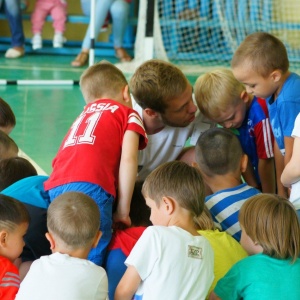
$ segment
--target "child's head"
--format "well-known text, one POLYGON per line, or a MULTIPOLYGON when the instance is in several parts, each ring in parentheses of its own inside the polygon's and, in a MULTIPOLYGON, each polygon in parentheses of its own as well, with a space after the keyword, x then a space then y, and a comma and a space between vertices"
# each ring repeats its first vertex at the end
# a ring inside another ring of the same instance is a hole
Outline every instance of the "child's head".
POLYGON ((216 69, 216 70, 206 73, 198 78, 194 87, 195 98, 198 106, 201 111, 205 116, 227 128, 239 128, 244 120, 247 108, 247 104, 251 97, 246 93, 244 85, 238 81, 236 79, 233 75, 232 71, 227 69, 216 69))
POLYGON ((21 157, 13 157, 1 160, 0 161, 0 191, 1 191, 9 186, 14 183, 24 178, 37 175, 37 172, 33 165, 26 159, 21 157))
POLYGON ((247 156, 243 152, 239 141, 236 135, 228 129, 222 128, 211 128, 202 133, 198 139, 195 150, 196 154, 196 161, 202 173, 207 177, 213 177, 218 175, 237 174, 240 178, 240 173, 246 168, 247 162, 247 156))
POLYGON ((104 60, 100 62, 91 66, 84 71, 80 78, 80 87, 84 98, 86 103, 89 103, 102 98, 112 99, 117 101, 123 93, 128 93, 128 84, 126 79, 123 73, 115 66, 109 62, 104 60))
POLYGON ((275 258, 282 259, 292 258, 293 260, 297 259, 300 253, 300 230, 298 216, 292 204, 286 199, 274 194, 259 194, 250 198, 243 204, 239 213, 239 220, 242 230, 241 244, 249 254, 253 254, 261 252, 257 250, 261 247, 263 253, 275 258))
POLYGON ((233 56, 231 64, 234 76, 245 85, 247 92, 252 93, 257 96, 263 98, 267 98, 273 94, 278 89, 278 85, 281 79, 281 77, 287 73, 289 68, 289 62, 286 49, 283 43, 277 37, 265 32, 257 32, 247 36, 237 49, 233 56))
MULTIPOLYGON (((176 201, 179 206, 189 212, 190 215, 193 219, 196 228, 199 229, 198 218, 202 213, 204 205, 205 191, 204 183, 201 175, 198 169, 190 166, 183 162, 177 161, 173 161, 162 164, 153 171, 150 174, 146 179, 143 185, 142 192, 143 196, 149 201, 154 201, 154 209, 159 209, 165 198, 170 198, 174 201, 176 201)), ((153 210, 151 209, 150 221, 155 225, 165 225, 164 215, 158 215, 160 214, 153 215, 153 210)))
POLYGON ((18 156, 18 152, 19 150, 17 145, 13 139, 9 137, 6 133, 0 130, 0 160, 4 159, 18 156))
POLYGON ((6 102, 1 98, 0 99, 0 130, 6 133, 7 134, 9 134, 15 126, 16 124, 16 119, 14 114, 9 104, 6 102))
POLYGON ((47 212, 47 226, 49 232, 57 244, 62 248, 66 249, 66 251, 71 251, 79 249, 87 249, 92 247, 99 232, 100 224, 100 214, 99 209, 95 201, 91 197, 79 192, 67 192, 57 197, 50 205, 47 212))
POLYGON ((25 244, 23 238, 27 230, 30 221, 30 217, 28 212, 26 208, 23 203, 15 199, 5 195, 0 194, 0 255, 6 257, 12 262, 19 257, 23 250, 25 244))

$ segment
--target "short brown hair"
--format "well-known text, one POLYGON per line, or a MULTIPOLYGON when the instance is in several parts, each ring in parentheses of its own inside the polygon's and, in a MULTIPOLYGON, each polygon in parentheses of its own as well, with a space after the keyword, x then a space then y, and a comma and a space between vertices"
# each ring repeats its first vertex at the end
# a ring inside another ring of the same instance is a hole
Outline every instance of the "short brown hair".
POLYGON ((6 229, 7 230, 13 231, 17 226, 23 223, 29 223, 30 221, 30 217, 28 212, 24 204, 21 202, 11 197, 1 194, 0 195, 0 230, 6 229))
POLYGON ((15 127, 16 123, 16 119, 13 111, 8 103, 1 98, 0 99, 0 126, 1 128, 8 127, 15 127))
POLYGON ((128 84, 126 79, 123 73, 114 65, 107 61, 103 60, 96 64, 91 66, 84 71, 80 78, 80 85, 82 93, 87 104, 103 97, 107 97, 112 99, 128 84))
POLYGON ((144 109, 149 108, 159 113, 164 113, 166 108, 168 107, 168 102, 183 94, 189 83, 186 77, 180 69, 171 63, 160 60, 154 59, 146 62, 139 66, 133 75, 129 82, 130 90, 136 102, 144 109))
POLYGON ((196 154, 196 161, 200 168, 201 172, 210 177, 212 177, 215 175, 224 175, 231 172, 235 172, 240 166, 240 161, 243 154, 242 148, 240 143, 237 137, 230 129, 222 128, 211 128, 202 133, 198 139, 195 150, 196 154))
POLYGON ((258 194, 248 199, 242 206, 239 213, 239 222, 249 237, 263 248, 263 253, 272 257, 280 259, 286 259, 290 258, 294 261, 298 258, 300 251, 300 230, 298 217, 294 207, 287 199, 274 194, 258 194))
POLYGON ((214 120, 220 116, 220 113, 225 112, 231 106, 235 107, 242 102, 241 94, 245 89, 244 85, 235 79, 231 70, 225 69, 218 69, 208 72, 198 77, 194 86, 195 99, 200 110, 207 118, 214 120))
POLYGON ((0 161, 0 191, 1 191, 9 186, 14 183, 24 178, 37 175, 37 172, 33 165, 26 159, 22 157, 13 157, 1 160, 0 161))
POLYGON ((257 32, 247 36, 237 49, 234 54, 231 62, 231 66, 233 69, 246 63, 250 65, 252 69, 263 77, 269 76, 269 74, 275 70, 280 70, 284 73, 288 72, 289 66, 289 62, 287 52, 285 47, 281 40, 267 32, 257 32))
POLYGON ((83 248, 91 246, 96 235, 100 227, 100 212, 96 203, 92 198, 85 194, 80 192, 66 192, 55 198, 48 208, 47 215, 47 226, 49 231, 58 237, 61 241, 65 243, 65 246, 74 249, 83 248))
POLYGON ((4 132, 0 130, 0 160, 5 159, 10 157, 14 157, 18 155, 18 151, 19 151, 18 147, 14 140, 4 132))
POLYGON ((159 206, 160 202, 163 197, 172 197, 182 207, 187 210, 192 214, 196 229, 199 229, 198 218, 202 213, 204 207, 205 191, 204 183, 201 175, 198 169, 180 161, 171 161, 173 162, 168 162, 161 165, 151 172, 146 179, 143 185, 142 192, 145 197, 149 197, 155 201, 157 206, 159 206))

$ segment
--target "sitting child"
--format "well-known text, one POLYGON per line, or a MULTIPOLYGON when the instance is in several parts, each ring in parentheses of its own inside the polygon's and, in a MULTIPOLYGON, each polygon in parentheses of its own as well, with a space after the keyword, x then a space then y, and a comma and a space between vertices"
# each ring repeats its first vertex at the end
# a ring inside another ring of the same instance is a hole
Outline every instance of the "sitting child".
POLYGON ((246 169, 247 165, 247 156, 243 152, 239 141, 235 134, 228 129, 222 128, 211 128, 204 132, 198 139, 196 147, 196 161, 199 167, 205 182, 214 194, 205 197, 205 204, 215 220, 225 232, 226 231, 238 241, 240 240, 241 230, 238 220, 238 213, 243 203, 250 197, 258 193, 258 190, 242 182, 241 175, 246 169))
POLYGON ((23 250, 24 242, 23 238, 26 233, 29 224, 30 218, 25 206, 20 202, 10 197, 4 195, 0 195, 0 293, 1 299, 10 300, 14 300, 20 285, 19 271, 13 263, 19 256, 23 250))
POLYGON ((47 214, 47 220, 48 232, 46 236, 49 242, 53 254, 49 256, 44 256, 33 262, 24 280, 22 282, 16 300, 24 299, 39 300, 52 300, 97 299, 107 299, 108 287, 107 277, 104 269, 87 260, 88 254, 91 248, 96 246, 101 236, 99 229, 100 225, 100 213, 97 204, 88 196, 82 193, 76 192, 68 192, 59 196, 50 204, 47 214))
POLYGON ((246 92, 245 86, 234 78, 232 71, 225 69, 217 69, 200 76, 197 80, 194 87, 196 100, 200 110, 206 117, 226 128, 231 128, 238 138, 242 146, 243 151, 249 158, 249 166, 243 176, 246 182, 250 185, 259 189, 267 193, 276 193, 274 156, 273 149, 274 139, 270 125, 266 101, 251 94, 246 92))
POLYGON ((243 300, 256 299, 270 299, 274 300, 289 299, 300 299, 300 259, 298 258, 300 253, 300 240, 299 242, 300 230, 299 223, 295 209, 290 202, 280 196, 269 194, 261 194, 252 197, 245 202, 240 211, 239 219, 242 229, 242 233, 241 244, 250 256, 236 263, 222 279, 217 284, 210 298, 212 300, 220 299, 224 300, 245 299, 243 300))
POLYGON ((199 234, 203 236, 208 240, 210 244, 213 249, 214 255, 214 280, 210 288, 208 295, 212 292, 216 284, 227 272, 235 263, 247 256, 247 253, 237 241, 225 231, 219 231, 216 227, 214 223, 211 215, 209 211, 206 206, 205 206, 202 214, 199 219, 200 225, 201 230, 198 230, 199 234))
POLYGON ((124 299, 131 299, 135 294, 135 299, 167 299, 171 300, 186 299, 205 299, 213 279, 213 251, 207 240, 198 233, 199 225, 199 216, 203 213, 205 189, 200 172, 196 169, 183 162, 174 161, 163 164, 150 173, 143 185, 142 192, 151 211, 150 219, 154 226, 149 226, 138 240, 125 262, 127 269, 116 290, 115 300, 124 299))

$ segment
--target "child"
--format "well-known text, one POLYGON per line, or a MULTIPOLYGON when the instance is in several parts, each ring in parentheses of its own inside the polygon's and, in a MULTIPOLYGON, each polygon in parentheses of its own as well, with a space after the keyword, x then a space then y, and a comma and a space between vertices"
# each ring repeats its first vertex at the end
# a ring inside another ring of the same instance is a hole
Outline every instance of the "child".
POLYGON ((125 229, 119 230, 114 231, 112 239, 109 245, 104 267, 107 273, 108 279, 109 295, 109 299, 114 299, 115 290, 119 282, 126 271, 126 267, 124 263, 129 254, 137 241, 140 237, 145 229, 152 224, 149 219, 150 217, 150 211, 146 204, 141 192, 143 183, 141 182, 136 182, 133 193, 130 209, 130 218, 132 223, 130 227, 125 229))
POLYGON ((13 139, 9 137, 6 133, 0 130, 0 160, 18 156, 18 152, 19 150, 17 145, 13 139))
POLYGON ((46 236, 49 242, 53 254, 49 256, 44 256, 33 262, 28 273, 21 284, 16 300, 25 299, 38 300, 57 299, 55 300, 82 299, 107 299, 107 277, 104 269, 86 260, 91 247, 95 247, 101 236, 99 229, 100 223, 100 215, 99 210, 95 202, 88 196, 82 193, 76 192, 68 192, 61 195, 50 204, 47 214, 47 220, 48 232, 46 236))
POLYGON ((198 230, 199 234, 203 236, 208 240, 210 244, 213 249, 214 255, 214 280, 209 290, 208 295, 212 292, 216 284, 227 272, 235 263, 247 256, 247 254, 238 242, 231 236, 227 232, 218 230, 214 223, 211 215, 209 211, 206 206, 205 206, 202 214, 199 219, 200 225, 200 230, 198 230))
POLYGON ((274 139, 270 126, 266 102, 262 99, 247 93, 244 86, 236 80, 231 71, 226 69, 218 69, 200 76, 197 80, 194 87, 196 100, 199 108, 204 115, 210 119, 226 128, 232 128, 234 133, 236 133, 241 143, 244 153, 247 154, 254 171, 253 177, 253 170, 249 168, 250 174, 245 173, 243 176, 247 183, 252 186, 262 190, 264 192, 275 193, 275 176, 273 147, 274 139))
POLYGON ((291 203, 284 198, 273 194, 263 194, 252 197, 244 203, 240 211, 239 219, 242 229, 242 233, 241 244, 250 256, 236 263, 225 276, 218 282, 216 287, 210 298, 211 300, 218 299, 227 300, 242 299, 246 300, 251 299, 300 299, 300 288, 299 284, 300 276, 300 259, 298 258, 300 251, 300 243, 299 239, 300 233, 299 223, 296 212, 291 203))
POLYGON ((6 133, 6 134, 10 134, 10 133, 15 126, 16 124, 16 119, 14 113, 11 108, 10 105, 1 98, 0 99, 0 130, 6 133))
POLYGON ((292 203, 297 211, 300 219, 300 159, 300 154, 299 156, 300 150, 300 112, 296 119, 293 131, 292 132, 292 136, 294 139, 293 151, 292 156, 290 160, 287 164, 281 176, 281 180, 284 186, 291 187, 290 199, 289 199, 292 203))
POLYGON ((53 162, 53 171, 48 181, 45 182, 45 189, 49 191, 51 201, 59 195, 69 190, 82 192, 92 197, 97 203, 101 213, 102 220, 100 229, 103 233, 100 243, 89 255, 89 259, 102 266, 106 248, 111 238, 112 216, 112 205, 118 189, 117 209, 114 215, 114 221, 123 223, 128 226, 130 225, 129 211, 132 194, 137 173, 138 148, 142 149, 146 146, 147 138, 140 116, 131 107, 131 100, 126 78, 119 69, 109 62, 103 61, 88 68, 81 76, 80 85, 85 100, 87 104, 82 112, 73 124, 65 137, 56 157, 53 162))
POLYGON ((199 228, 198 218, 202 213, 204 205, 204 185, 201 175, 198 170, 183 162, 175 161, 163 164, 155 169, 146 179, 143 187, 142 192, 151 211, 150 219, 154 226, 148 227, 137 242, 125 262, 127 269, 116 290, 115 299, 131 299, 135 294, 135 299, 200 299, 205 299, 210 286, 213 280, 213 252, 208 241, 197 232, 199 228))
POLYGON ((36 50, 42 48, 42 39, 41 35, 43 26, 46 18, 49 13, 53 19, 53 27, 55 31, 53 42, 53 48, 59 48, 63 47, 63 43, 65 42, 65 38, 63 36, 65 29, 65 25, 67 18, 67 5, 66 0, 37 0, 35 4, 34 10, 31 16, 32 29, 33 33, 32 44, 33 50, 36 50))
POLYGON ((29 215, 24 205, 20 202, 10 197, 4 195, 0 195, 0 293, 1 299, 10 300, 15 299, 20 283, 19 272, 17 268, 13 263, 20 255, 23 249, 24 243, 23 239, 28 227, 30 219, 29 215))
POLYGON ((275 158, 278 193, 284 196, 287 195, 280 181, 280 177, 284 167, 289 161, 292 155, 293 143, 293 139, 291 135, 296 117, 300 111, 300 76, 289 71, 289 62, 286 49, 283 43, 277 38, 269 33, 261 32, 256 32, 246 37, 234 54, 231 64, 233 73, 237 80, 244 84, 248 93, 253 94, 258 97, 266 99, 267 102, 271 125, 274 135, 276 141, 274 149, 275 158))
POLYGON ((239 242, 241 235, 241 230, 238 221, 238 213, 243 203, 250 197, 258 193, 258 190, 241 181, 241 174, 246 170, 247 164, 247 156, 243 152, 239 141, 235 134, 228 129, 222 128, 213 128, 204 132, 198 139, 196 147, 196 161, 199 167, 205 182, 214 194, 205 197, 205 204, 210 211, 215 221, 221 226, 222 230, 226 231, 239 242))

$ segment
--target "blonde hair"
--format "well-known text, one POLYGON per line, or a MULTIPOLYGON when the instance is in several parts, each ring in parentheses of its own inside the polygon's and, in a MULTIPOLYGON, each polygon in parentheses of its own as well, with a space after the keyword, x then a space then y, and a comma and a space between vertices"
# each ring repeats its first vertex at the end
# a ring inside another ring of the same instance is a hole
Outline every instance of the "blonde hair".
POLYGON ((100 227, 100 211, 95 201, 90 197, 80 192, 67 192, 57 197, 50 205, 47 212, 47 224, 48 230, 62 241, 68 248, 72 249, 85 248, 91 246, 100 227))
POLYGON ((202 214, 199 216, 198 221, 199 219, 199 224, 200 230, 215 230, 216 228, 216 227, 211 214, 208 208, 207 208, 205 204, 204 207, 202 214))
POLYGON ((80 87, 84 98, 87 104, 103 97, 107 97, 113 99, 117 96, 128 83, 123 73, 115 66, 109 62, 103 60, 96 64, 91 66, 84 71, 80 78, 80 87))
POLYGON ((160 113, 164 113, 170 102, 174 99, 183 94, 189 83, 186 77, 179 68, 172 64, 161 60, 153 59, 146 62, 139 66, 133 75, 129 83, 130 89, 135 101, 144 109, 149 108, 160 113))
POLYGON ((298 216, 292 204, 286 199, 274 194, 259 194, 248 199, 242 206, 239 213, 239 222, 247 234, 253 241, 258 243, 263 249, 263 253, 272 257, 280 259, 285 259, 292 258, 293 263, 298 258, 300 251, 300 230, 298 216))
POLYGON ((232 71, 225 69, 217 69, 207 73, 199 77, 198 78, 194 86, 194 92, 196 101, 199 108, 202 113, 208 118, 213 120, 219 117, 221 112, 225 112, 231 106, 236 106, 242 101, 241 94, 245 89, 244 85, 237 81, 233 75, 232 71))
POLYGON ((181 161, 173 161, 162 164, 149 174, 142 187, 142 193, 145 198, 148 197, 154 200, 159 208, 159 206, 163 197, 171 197, 182 207, 190 212, 193 218, 195 224, 195 228, 199 229, 199 217, 202 213, 204 206, 205 192, 205 188, 203 180, 199 170, 181 161))
POLYGON ((287 52, 285 47, 283 43, 279 39, 272 35, 268 33, 264 32, 257 32, 247 36, 237 49, 234 54, 232 59, 231 66, 233 69, 237 67, 241 66, 246 63, 250 65, 253 70, 263 77, 268 77, 272 71, 276 70, 280 70, 284 73, 288 72, 289 66, 289 62, 287 52))

